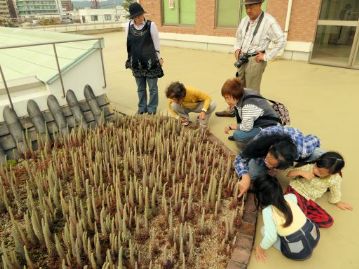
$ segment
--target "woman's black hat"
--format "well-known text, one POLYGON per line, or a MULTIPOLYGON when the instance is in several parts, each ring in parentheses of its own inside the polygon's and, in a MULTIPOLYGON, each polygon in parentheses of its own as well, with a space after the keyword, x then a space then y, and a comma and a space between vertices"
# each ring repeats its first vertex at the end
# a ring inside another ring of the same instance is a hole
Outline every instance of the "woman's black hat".
POLYGON ((143 8, 139 3, 135 2, 136 3, 132 3, 129 7, 129 11, 130 15, 129 14, 130 19, 132 19, 145 13, 145 12, 143 8))

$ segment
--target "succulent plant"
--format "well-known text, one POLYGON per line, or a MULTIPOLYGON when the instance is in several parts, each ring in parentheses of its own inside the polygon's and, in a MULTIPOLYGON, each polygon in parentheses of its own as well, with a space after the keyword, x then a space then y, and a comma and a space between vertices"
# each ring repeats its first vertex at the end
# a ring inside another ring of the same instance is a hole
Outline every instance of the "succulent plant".
MULTIPOLYGON (((4 221, 9 223, 7 232, 12 234, 6 246, 3 242, 0 250, 2 262, 1 268, 48 268, 52 266, 59 268, 79 267, 84 268, 190 268, 203 256, 201 247, 214 237, 213 250, 230 249, 236 241, 234 224, 238 215, 242 216, 244 208, 244 199, 240 208, 229 209, 228 204, 240 191, 232 166, 233 157, 224 148, 209 139, 208 133, 197 130, 189 130, 179 126, 175 120, 160 116, 117 116, 113 122, 103 123, 96 128, 74 129, 68 134, 55 139, 52 150, 47 135, 40 139, 40 151, 30 151, 28 158, 13 166, 0 167, 0 212, 6 212, 4 221)), ((0 232, 0 237, 7 233, 0 232)), ((218 265, 203 265, 209 267, 218 265)))

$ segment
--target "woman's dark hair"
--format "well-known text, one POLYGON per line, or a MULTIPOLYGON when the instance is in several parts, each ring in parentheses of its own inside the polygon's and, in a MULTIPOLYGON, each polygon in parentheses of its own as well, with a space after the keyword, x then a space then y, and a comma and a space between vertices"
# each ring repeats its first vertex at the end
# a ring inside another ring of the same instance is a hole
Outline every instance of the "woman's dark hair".
POLYGON ((186 95, 186 90, 184 85, 178 81, 176 82, 172 82, 167 88, 166 93, 166 97, 170 99, 175 99, 179 100, 183 99, 186 95))
POLYGON ((266 135, 259 138, 255 139, 248 143, 241 154, 242 157, 247 159, 262 158, 266 156, 269 152, 278 160, 278 164, 277 169, 285 169, 289 167, 293 166, 294 162, 297 158, 298 153, 297 148, 290 136, 282 134, 274 134, 272 135, 266 135))
POLYGON ((343 156, 338 153, 333 151, 329 151, 321 155, 315 162, 316 166, 319 168, 324 168, 328 169, 330 174, 342 173, 341 172, 341 171, 345 165, 345 162, 343 156))
POLYGON ((255 194, 257 203, 257 207, 264 208, 270 205, 275 207, 284 215, 285 221, 282 227, 288 227, 293 221, 293 216, 292 211, 285 199, 283 193, 282 189, 277 179, 268 175, 264 175, 257 178, 253 181, 254 189, 255 194))
POLYGON ((221 92, 221 93, 223 97, 228 96, 232 96, 234 99, 239 100, 241 99, 244 93, 244 86, 243 81, 237 78, 232 78, 234 79, 230 79, 226 80, 222 87, 221 92))

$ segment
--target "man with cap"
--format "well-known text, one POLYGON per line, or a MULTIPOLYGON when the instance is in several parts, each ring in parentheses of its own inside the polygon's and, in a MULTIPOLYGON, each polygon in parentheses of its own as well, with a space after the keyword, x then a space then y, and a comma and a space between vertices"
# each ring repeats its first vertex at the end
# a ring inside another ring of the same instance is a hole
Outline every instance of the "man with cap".
POLYGON ((158 104, 158 92, 157 79, 163 76, 163 69, 162 71, 163 60, 160 55, 160 51, 159 34, 155 23, 149 20, 146 20, 144 16, 145 11, 139 3, 135 2, 129 6, 129 14, 130 20, 125 30, 125 35, 127 38, 127 46, 128 58, 126 62, 126 68, 130 68, 136 80, 138 97, 139 98, 137 114, 142 114, 147 113, 152 115, 156 113, 158 104), (149 103, 147 100, 146 83, 147 83, 149 90, 149 103))
MULTIPOLYGON (((262 76, 268 61, 274 58, 285 46, 285 37, 277 21, 269 14, 262 11, 261 7, 263 0, 243 0, 247 16, 241 20, 236 33, 236 41, 234 47, 234 54, 236 61, 237 72, 236 76, 240 79, 244 81, 246 88, 260 92, 260 87, 262 76)), ((220 117, 234 117, 234 110, 226 110, 224 111, 214 113, 220 117)))

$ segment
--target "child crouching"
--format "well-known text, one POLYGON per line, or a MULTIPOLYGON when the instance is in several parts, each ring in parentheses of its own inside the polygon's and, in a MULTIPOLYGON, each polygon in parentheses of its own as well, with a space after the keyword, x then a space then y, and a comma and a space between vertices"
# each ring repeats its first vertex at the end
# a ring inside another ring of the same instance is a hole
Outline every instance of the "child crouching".
POLYGON ((296 196, 292 194, 283 195, 281 187, 277 179, 268 175, 264 175, 253 181, 255 194, 258 207, 262 209, 262 213, 264 225, 263 238, 260 244, 255 249, 256 258, 263 261, 266 257, 265 250, 273 246, 281 251, 283 255, 290 259, 297 260, 303 260, 310 257, 320 238, 319 227, 307 218, 298 206, 296 196))
POLYGON ((199 113, 198 118, 199 123, 200 127, 207 128, 209 119, 216 107, 215 103, 208 94, 192 87, 185 86, 179 82, 172 82, 167 88, 166 92, 166 96, 169 100, 169 110, 173 116, 179 119, 182 125, 187 126, 190 124, 189 114, 190 112, 199 113))
POLYGON ((333 225, 334 220, 328 213, 315 202, 315 200, 322 197, 329 187, 330 193, 329 198, 329 202, 336 205, 339 208, 343 210, 352 210, 352 206, 349 204, 341 201, 341 181, 342 183, 341 171, 345 164, 343 157, 338 152, 327 152, 320 156, 315 162, 293 169, 288 173, 288 177, 295 178, 295 179, 291 181, 286 192, 295 194, 297 198, 299 207, 302 209, 305 215, 320 227, 327 228, 333 225))

